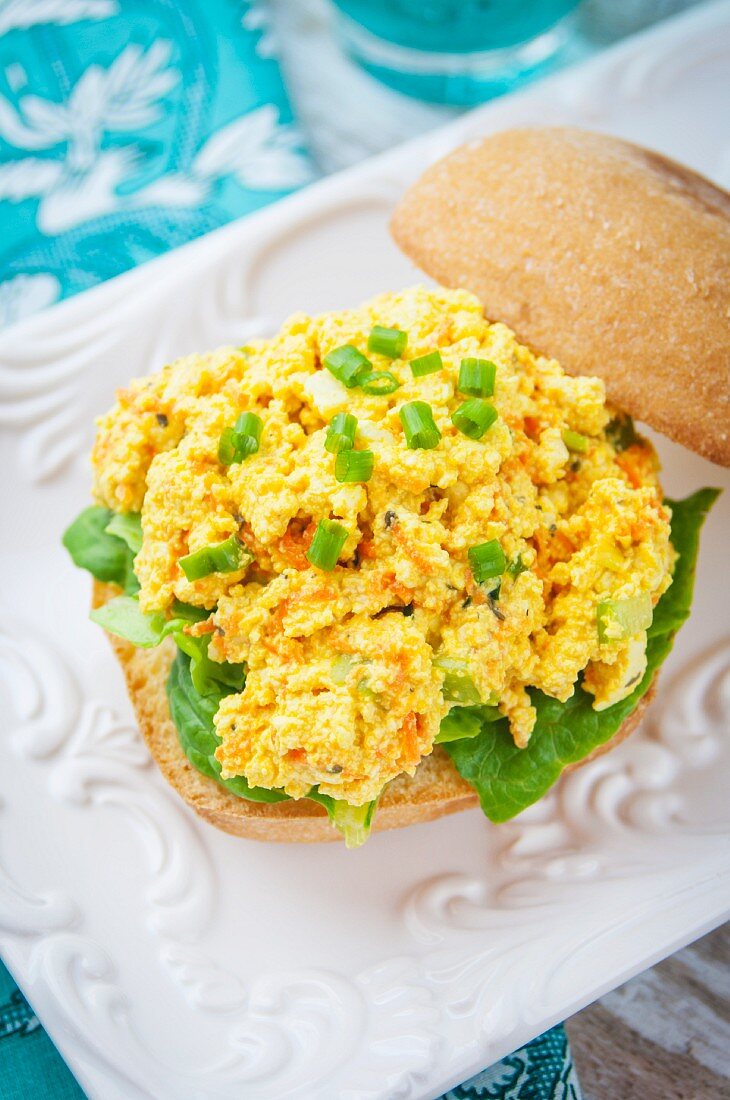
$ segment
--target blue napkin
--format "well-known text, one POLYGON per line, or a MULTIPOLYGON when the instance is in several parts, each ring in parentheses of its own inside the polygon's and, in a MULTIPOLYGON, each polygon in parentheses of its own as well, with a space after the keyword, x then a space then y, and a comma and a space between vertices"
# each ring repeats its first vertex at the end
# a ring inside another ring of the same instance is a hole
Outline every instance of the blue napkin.
MULTIPOLYGON (((144 0, 43 0, 0 0, 0 325, 7 324, 110 277, 268 203, 309 180, 313 174, 286 98, 263 7, 234 0, 144 0)), ((84 1095, 11 977, 0 962, 0 1096, 5 1100, 79 1100, 84 1095)), ((564 1029, 556 1028, 447 1094, 447 1100, 475 1097, 496 1100, 580 1100, 564 1029)))

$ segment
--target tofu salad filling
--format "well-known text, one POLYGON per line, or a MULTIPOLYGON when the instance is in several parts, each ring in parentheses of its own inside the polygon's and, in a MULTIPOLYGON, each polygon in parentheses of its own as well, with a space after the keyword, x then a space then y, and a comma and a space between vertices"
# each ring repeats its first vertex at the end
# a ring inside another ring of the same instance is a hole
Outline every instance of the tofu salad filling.
POLYGON ((715 492, 705 489, 682 502, 663 502, 655 451, 626 417, 607 407, 600 379, 567 376, 556 361, 531 353, 505 325, 488 323, 478 300, 466 291, 418 288, 382 295, 359 309, 292 317, 274 338, 186 357, 118 392, 116 405, 99 420, 93 455, 95 504, 84 510, 63 538, 76 564, 122 590, 91 615, 104 628, 144 647, 172 637, 178 646, 168 685, 170 712, 190 762, 243 798, 316 798, 352 844, 365 839, 382 789, 442 744, 492 820, 505 821, 541 796, 565 767, 610 739, 647 690, 689 608, 699 528, 715 492))

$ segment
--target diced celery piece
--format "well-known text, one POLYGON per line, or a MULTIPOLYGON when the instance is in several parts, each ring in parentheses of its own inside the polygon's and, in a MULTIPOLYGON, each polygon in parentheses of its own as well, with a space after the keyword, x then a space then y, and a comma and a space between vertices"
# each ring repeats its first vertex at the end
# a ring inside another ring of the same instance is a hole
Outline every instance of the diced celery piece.
POLYGON ((434 660, 434 666, 444 672, 444 680, 442 688, 444 699, 448 702, 453 702, 465 705, 476 705, 483 702, 476 686, 469 672, 467 663, 462 660, 445 657, 439 657, 434 660))
POLYGON ((336 685, 341 685, 345 684, 350 670, 356 662, 356 658, 349 654, 342 654, 333 660, 331 668, 331 679, 336 685))
POLYGON ((567 448, 571 451, 579 453, 587 453, 591 441, 586 436, 571 429, 565 429, 562 433, 562 438, 567 448))
POLYGON ((650 594, 644 594, 640 596, 618 600, 607 599, 599 601, 597 608, 597 622, 599 642, 605 644, 621 642, 648 628, 652 624, 653 610, 650 594))

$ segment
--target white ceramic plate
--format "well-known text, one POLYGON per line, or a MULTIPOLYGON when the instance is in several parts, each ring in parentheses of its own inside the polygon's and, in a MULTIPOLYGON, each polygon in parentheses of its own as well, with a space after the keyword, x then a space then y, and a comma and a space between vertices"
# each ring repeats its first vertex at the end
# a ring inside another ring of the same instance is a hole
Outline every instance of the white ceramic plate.
MULTIPOLYGON (((53 1038, 92 1098, 374 1100, 434 1096, 721 921, 730 901, 730 657, 727 562, 729 496, 719 503, 706 527, 694 617, 682 632, 645 729, 621 749, 561 782, 550 797, 509 825, 494 828, 477 811, 373 839, 363 848, 270 846, 229 838, 195 819, 150 765, 110 651, 86 616, 89 580, 72 568, 58 542, 62 528, 87 500, 92 417, 110 404, 115 386, 182 353, 270 331, 290 310, 341 307, 418 278, 387 238, 387 213, 405 184, 446 149, 472 136, 519 122, 571 121, 643 141, 727 182, 730 168, 726 99, 730 43, 730 7, 724 3, 693 12, 587 65, 474 113, 436 134, 333 179, 15 327, 0 340, 4 553, 3 669, 7 696, 0 750, 0 948, 53 1038)), ((728 484, 726 473, 661 440, 667 490, 677 496, 705 484, 728 484)))

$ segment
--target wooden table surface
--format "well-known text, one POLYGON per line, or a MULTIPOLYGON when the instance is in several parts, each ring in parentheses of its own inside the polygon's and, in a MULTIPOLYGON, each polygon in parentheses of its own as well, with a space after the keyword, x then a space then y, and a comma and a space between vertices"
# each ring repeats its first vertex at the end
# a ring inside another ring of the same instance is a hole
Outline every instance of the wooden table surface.
POLYGON ((585 1100, 730 1100, 730 922, 624 985, 569 1020, 566 1025, 585 1100))

